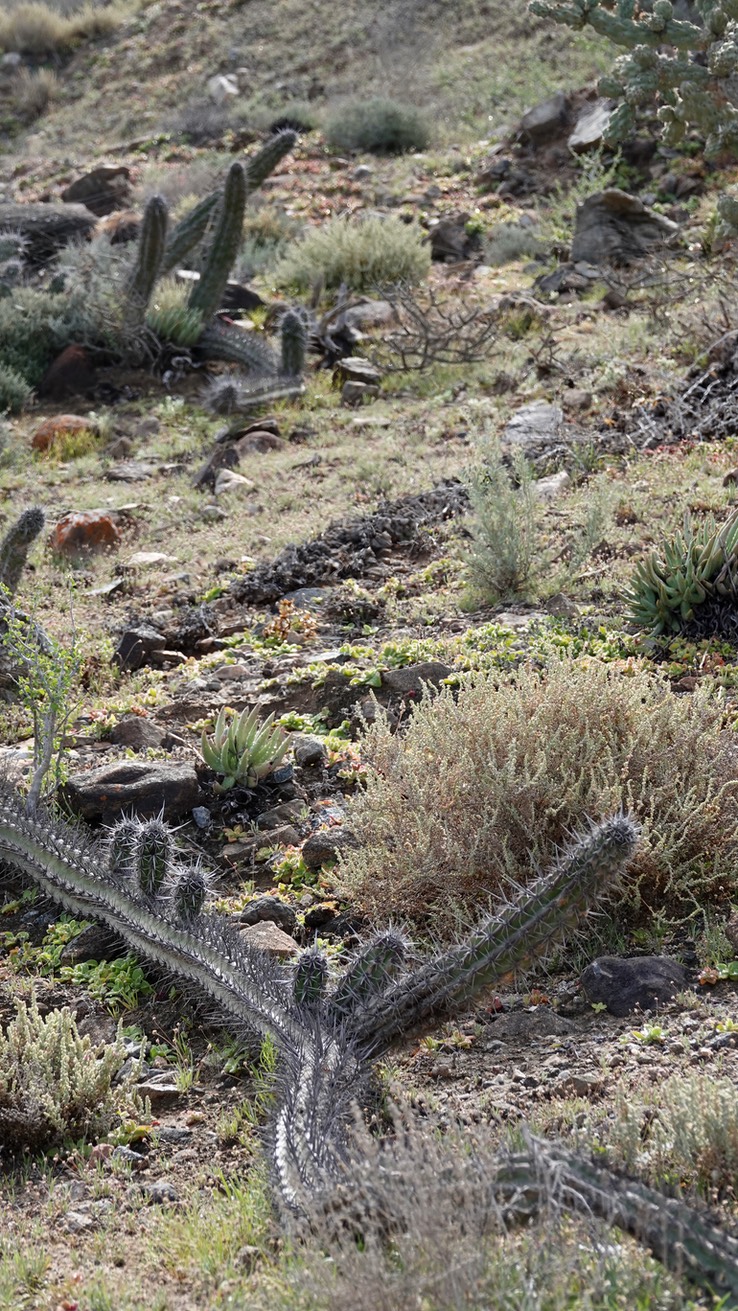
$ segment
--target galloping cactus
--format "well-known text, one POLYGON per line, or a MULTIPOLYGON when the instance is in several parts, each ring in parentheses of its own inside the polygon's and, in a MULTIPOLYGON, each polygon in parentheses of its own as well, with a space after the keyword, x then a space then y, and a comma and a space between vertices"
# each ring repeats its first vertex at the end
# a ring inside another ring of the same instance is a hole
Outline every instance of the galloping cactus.
POLYGON ((0 543, 0 599, 4 596, 6 600, 15 594, 32 544, 44 527, 45 518, 42 510, 38 506, 23 512, 7 532, 0 543))
POLYGON ((222 200, 206 263, 199 280, 194 286, 189 299, 189 308, 198 311, 207 319, 220 308, 223 293, 242 238, 244 213, 247 194, 246 172, 242 164, 234 162, 229 171, 226 181, 222 200))
POLYGON ((168 213, 165 200, 159 196, 153 196, 147 204, 141 226, 136 262, 129 278, 126 290, 124 320, 129 331, 143 328, 147 308, 157 279, 161 270, 165 247, 168 221, 168 213))

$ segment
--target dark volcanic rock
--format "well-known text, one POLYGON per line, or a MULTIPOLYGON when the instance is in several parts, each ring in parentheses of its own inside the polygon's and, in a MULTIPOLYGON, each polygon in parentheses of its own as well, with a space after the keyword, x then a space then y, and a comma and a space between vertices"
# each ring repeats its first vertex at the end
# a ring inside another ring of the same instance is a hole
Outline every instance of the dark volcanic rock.
POLYGON ((272 922, 276 924, 287 933, 293 935, 296 925, 296 914, 293 908, 274 896, 261 896, 250 902, 240 913, 239 920, 242 925, 252 925, 262 922, 272 922))
POLYGON ((356 839, 347 831, 339 826, 337 827, 320 830, 310 835, 303 846, 302 854, 303 861, 309 870, 319 870, 323 864, 337 860, 339 852, 356 844, 356 839))
POLYGON ((77 814, 86 819, 109 822, 118 819, 123 812, 152 818, 163 810, 165 819, 174 820, 190 812, 201 799, 198 779, 194 767, 190 764, 168 761, 142 762, 128 760, 106 765, 87 773, 72 775, 60 790, 62 799, 77 814))
POLYGON ((596 959, 583 972, 581 980, 583 990, 589 1003, 604 1003, 611 1014, 622 1018, 637 1009, 646 1010, 658 1004, 666 1004, 686 985, 688 976, 686 969, 679 963, 666 957, 654 956, 627 958, 605 956, 596 959))
POLYGON ((645 206, 640 199, 616 188, 608 188, 589 197, 577 208, 571 254, 572 262, 586 261, 593 264, 618 265, 628 264, 663 246, 672 239, 678 230, 677 224, 645 206))

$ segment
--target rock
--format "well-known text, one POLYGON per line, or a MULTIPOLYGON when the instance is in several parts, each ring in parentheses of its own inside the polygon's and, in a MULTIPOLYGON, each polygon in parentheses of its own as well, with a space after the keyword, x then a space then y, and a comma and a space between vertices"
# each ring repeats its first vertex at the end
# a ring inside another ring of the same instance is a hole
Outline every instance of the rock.
POLYGON ((177 1203, 179 1199, 178 1193, 172 1184, 164 1179, 145 1183, 141 1185, 142 1194, 148 1202, 154 1205, 160 1205, 177 1203))
POLYGON ((242 925, 250 926, 263 922, 271 922, 275 924, 288 934, 292 934, 296 926, 296 914, 293 908, 274 896, 261 896, 252 901, 240 912, 239 920, 242 925))
POLYGON ((260 850, 299 845, 300 839, 297 829, 290 825, 285 825, 275 829, 252 834, 224 847, 221 852, 221 858, 230 861, 238 861, 242 859, 256 859, 260 850))
POLYGON ((600 265, 623 265, 641 258, 669 242, 679 230, 677 224, 650 209, 638 198, 616 188, 608 188, 589 197, 576 209, 575 228, 571 251, 571 261, 585 260, 600 265))
POLYGON ((349 380, 343 384, 341 392, 341 402, 347 406, 356 406, 377 398, 380 393, 380 387, 376 384, 357 382, 349 380))
POLYGON ((287 934, 275 924, 269 921, 263 921, 244 927, 240 932, 245 942, 250 946, 266 952, 277 959, 285 960, 295 956, 299 950, 298 946, 292 937, 287 934))
POLYGON ((577 411, 587 411, 591 409, 593 402, 593 394, 589 391, 582 389, 573 388, 563 393, 562 401, 568 410, 577 411))
POLYGON ((543 401, 535 401, 522 406, 506 424, 502 434, 502 442, 522 447, 525 455, 530 456, 540 454, 549 448, 561 446, 562 440, 563 413, 560 406, 543 401))
POLYGON ((334 385, 341 385, 348 381, 366 384, 380 384, 383 372, 369 361, 359 357, 347 357, 337 362, 334 368, 332 378, 334 385))
POLYGON ((255 430, 250 432, 235 443, 235 449, 240 459, 250 455, 289 450, 290 446, 286 440, 271 432, 255 430))
POLYGON ((563 469, 552 475, 533 481, 531 488, 532 494, 538 499, 544 501, 550 501, 555 499, 563 493, 571 484, 571 478, 567 471, 563 469))
POLYGON ((155 465, 144 461, 132 460, 126 460, 117 464, 106 472, 105 476, 108 481, 133 482, 139 482, 147 480, 155 475, 157 471, 155 465))
POLYGON ((50 542, 53 552, 61 556, 72 557, 117 548, 121 540, 121 531, 111 514, 101 510, 68 513, 58 520, 52 531, 50 542))
POLYGON ((388 692, 394 696, 417 697, 421 695, 425 684, 437 690, 445 678, 453 673, 452 668, 438 661, 428 661, 398 669, 383 671, 381 686, 383 692, 388 692))
POLYGON ((480 235, 474 231, 470 232, 466 230, 471 216, 467 211, 442 218, 430 228, 428 238, 431 248, 431 256, 434 261, 447 262, 458 262, 467 260, 481 247, 480 235))
POLYGON ((0 202, 0 230, 20 233, 26 240, 25 258, 32 263, 42 263, 54 257, 60 249, 75 240, 80 241, 90 237, 96 225, 96 217, 85 206, 78 204, 55 204, 39 202, 0 202))
POLYGON ((142 624, 126 630, 120 639, 112 660, 124 671, 134 671, 145 666, 155 652, 163 651, 166 647, 166 637, 150 625, 142 624))
POLYGON ((235 78, 225 75, 214 75, 207 81, 207 90, 209 98, 218 106, 223 106, 229 100, 240 95, 239 85, 235 78))
POLYGON ((292 745, 295 763, 300 766, 320 765, 326 758, 325 746, 322 739, 304 734, 294 734, 292 738, 292 745))
POLYGON ((357 165, 352 172, 351 176, 353 181, 366 181, 374 175, 374 169, 370 166, 365 164, 357 165))
POLYGON ((60 790, 61 797, 75 813, 88 820, 115 821, 124 811, 143 817, 154 817, 163 811, 165 820, 175 820, 190 812, 201 800, 199 783, 194 767, 188 763, 167 761, 145 762, 127 760, 110 763, 86 773, 72 774, 60 790))
POLYGON ((192 817, 198 828, 205 831, 210 825, 211 821, 211 812, 206 806, 198 806, 193 808, 192 813, 192 817))
POLYGON ((592 1074, 580 1074, 569 1072, 561 1075, 551 1086, 552 1095, 564 1097, 576 1097, 586 1099, 597 1095, 604 1090, 605 1082, 602 1077, 592 1074))
POLYGON ((646 1010, 656 1005, 669 1003, 686 985, 688 977, 686 969, 676 961, 660 956, 625 958, 605 956, 598 958, 587 966, 581 977, 582 988, 588 1001, 593 1004, 604 1003, 611 1014, 622 1018, 637 1009, 646 1010))
POLYGON ((549 141, 560 135, 566 126, 569 118, 569 102, 564 92, 558 92, 541 102, 525 113, 519 122, 518 131, 536 146, 549 141))
POLYGON ((567 141, 568 149, 577 154, 585 153, 590 150, 596 149, 601 145, 615 107, 612 101, 605 99, 599 99, 592 104, 588 105, 580 112, 574 128, 567 141))
POLYGON ((95 1219, 90 1215, 79 1211, 69 1210, 64 1217, 64 1225, 67 1231, 72 1234, 76 1234, 83 1233, 95 1227, 95 1219))
POLYGON ((218 496, 234 493, 246 493, 255 490, 255 484, 249 479, 228 468, 220 468, 215 479, 214 494, 218 496))
POLYGON ((41 452, 46 452, 66 437, 79 435, 83 436, 88 435, 96 437, 99 430, 96 422, 86 417, 70 414, 65 414, 52 417, 43 421, 35 431, 31 440, 32 449, 41 452))
POLYGON ((127 570, 135 570, 141 568, 148 568, 180 563, 176 557, 160 552, 152 552, 140 551, 134 553, 120 568, 127 570))
POLYGON ((62 350, 49 366, 38 387, 39 395, 55 401, 65 400, 70 397, 87 393, 95 386, 96 374, 92 359, 88 351, 80 345, 69 345, 62 350))
POLYGON ((341 313, 341 320, 344 325, 356 331, 367 328, 384 326, 395 321, 396 315, 395 309, 390 302, 379 299, 366 300, 359 304, 351 305, 341 313))
POLYGON ((302 850, 302 857, 307 868, 314 871, 320 869, 324 864, 336 861, 340 851, 355 845, 355 838, 346 830, 339 826, 323 829, 311 834, 304 844, 302 850))
POLYGON ((95 215, 104 216, 116 210, 124 209, 128 206, 132 194, 130 171, 125 165, 100 165, 68 186, 61 194, 64 202, 80 202, 95 215))
POLYGON ((122 939, 110 929, 98 924, 92 924, 67 943, 62 950, 59 960, 61 965, 74 965, 88 960, 99 961, 115 960, 126 953, 126 947, 122 939))
POLYGON ((116 745, 122 745, 137 750, 160 747, 165 739, 166 733, 151 721, 137 714, 130 714, 123 717, 111 730, 109 734, 109 740, 116 745))
POLYGON ((262 830, 271 830, 279 828, 287 824, 292 824, 300 821, 306 812, 306 803, 301 800, 290 800, 276 806, 262 813, 257 819, 257 827, 262 830))

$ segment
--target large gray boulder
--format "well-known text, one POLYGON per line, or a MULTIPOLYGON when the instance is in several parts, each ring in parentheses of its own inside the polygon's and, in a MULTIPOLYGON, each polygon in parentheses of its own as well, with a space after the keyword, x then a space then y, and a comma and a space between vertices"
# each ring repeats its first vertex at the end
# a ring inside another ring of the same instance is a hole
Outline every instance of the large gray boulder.
POLYGON ((624 265, 643 258, 672 241, 678 231, 678 225, 647 207, 641 200, 617 188, 609 188, 589 196, 577 209, 570 259, 575 263, 583 261, 598 265, 624 265))

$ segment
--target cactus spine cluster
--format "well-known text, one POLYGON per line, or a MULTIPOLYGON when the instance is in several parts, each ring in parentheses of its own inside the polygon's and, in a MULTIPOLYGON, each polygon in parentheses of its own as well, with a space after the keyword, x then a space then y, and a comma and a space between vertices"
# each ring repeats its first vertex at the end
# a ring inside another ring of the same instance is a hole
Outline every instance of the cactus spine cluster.
POLYGON ((735 0, 694 0, 693 7, 701 23, 677 19, 671 0, 654 0, 653 5, 644 5, 633 0, 530 0, 531 13, 577 29, 588 26, 630 52, 617 60, 612 73, 600 81, 601 94, 622 100, 607 129, 610 140, 618 140, 632 131, 637 107, 659 101, 659 115, 668 145, 678 144, 688 126, 696 127, 705 136, 707 153, 713 155, 738 147, 738 112, 734 82, 738 64, 738 7, 735 0))
POLYGON ((7 532, 0 543, 0 596, 6 600, 15 594, 32 544, 42 531, 45 521, 44 513, 40 508, 35 507, 23 512, 7 532))
MULTIPOLYGON (((160 821, 121 820, 110 832, 106 843, 87 839, 42 811, 28 816, 16 794, 0 790, 0 858, 29 875, 41 890, 81 917, 94 916, 121 934, 135 951, 198 985, 237 1021, 273 1038, 282 1059, 282 1092, 272 1134, 272 1163, 279 1194, 287 1212, 311 1215, 317 1205, 328 1206, 336 1186, 352 1176, 350 1121, 372 1055, 414 1025, 538 956, 596 901, 617 884, 638 841, 638 829, 627 816, 617 816, 598 825, 569 849, 554 869, 466 939, 421 967, 401 973, 406 944, 394 931, 376 935, 357 956, 331 994, 327 990, 328 962, 315 948, 304 952, 291 972, 278 966, 265 953, 247 946, 224 917, 205 911, 205 880, 199 867, 179 867, 176 847, 160 821)), ((526 1219, 554 1193, 576 1209, 586 1208, 639 1237, 667 1264, 679 1259, 685 1272, 700 1286, 738 1295, 738 1244, 684 1205, 552 1146, 531 1141, 526 1152, 499 1156, 492 1172, 489 1191, 507 1220, 526 1219)), ((364 1188, 358 1169, 351 1187, 364 1188)))

